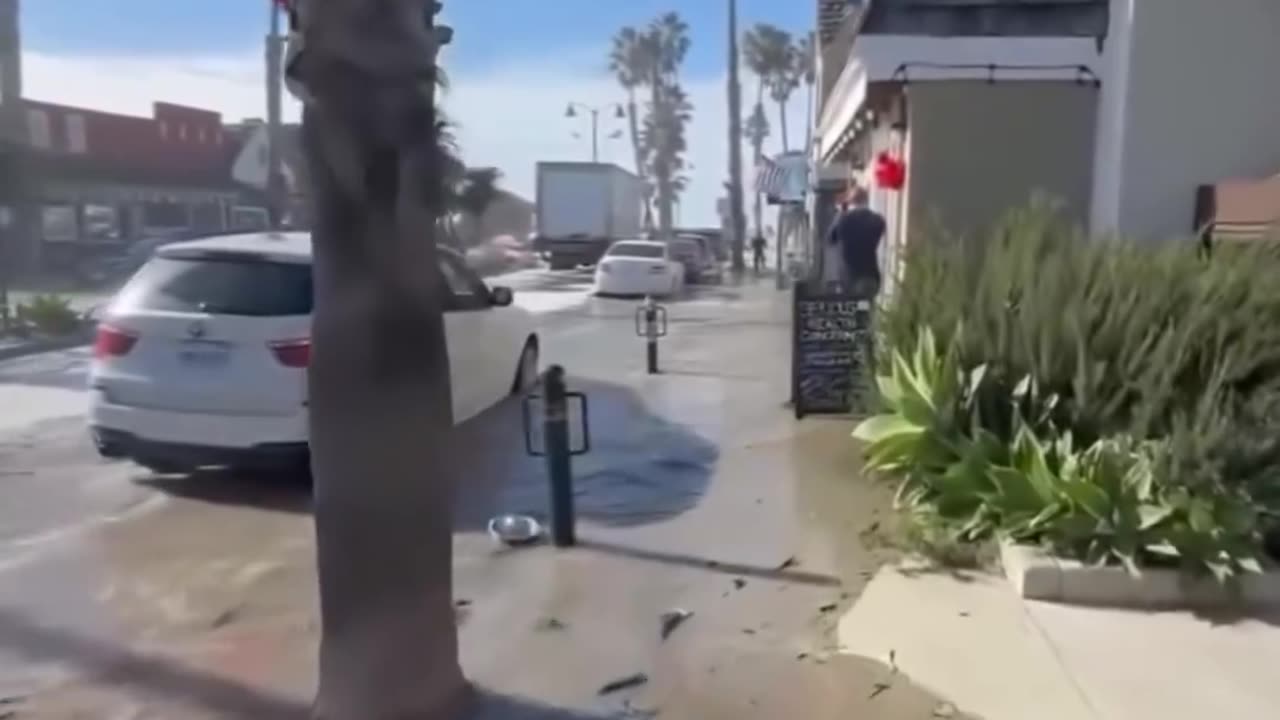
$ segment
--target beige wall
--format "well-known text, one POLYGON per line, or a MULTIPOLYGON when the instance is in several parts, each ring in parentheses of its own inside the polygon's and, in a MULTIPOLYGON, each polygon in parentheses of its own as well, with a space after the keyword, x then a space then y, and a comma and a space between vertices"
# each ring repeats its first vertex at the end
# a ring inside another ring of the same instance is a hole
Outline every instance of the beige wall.
POLYGON ((1107 191, 1118 194, 1115 214, 1099 223, 1139 239, 1164 240, 1185 237, 1191 234, 1196 186, 1226 179, 1264 178, 1280 172, 1280 90, 1275 77, 1280 70, 1280 3, 1275 0, 1114 0, 1115 8, 1130 15, 1129 25, 1116 28, 1131 35, 1116 39, 1128 54, 1124 59, 1129 75, 1124 92, 1121 151, 1107 170, 1119 175, 1107 191))
POLYGON ((1064 202, 1068 217, 1084 226, 1089 219, 1098 88, 1069 81, 964 81, 915 82, 908 87, 910 122, 906 196, 911 234, 930 231, 936 219, 949 232, 970 235, 987 228, 1011 207, 1024 205, 1035 191, 1042 191, 1064 202))

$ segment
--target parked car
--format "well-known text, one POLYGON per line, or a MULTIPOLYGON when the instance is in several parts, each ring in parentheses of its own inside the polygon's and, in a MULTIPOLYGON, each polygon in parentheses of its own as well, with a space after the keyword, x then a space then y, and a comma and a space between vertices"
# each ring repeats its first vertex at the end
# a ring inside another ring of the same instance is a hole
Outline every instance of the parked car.
MULTIPOLYGON (((304 466, 308 453, 307 383, 313 287, 311 242, 306 233, 256 233, 175 243, 159 248, 100 315, 90 375, 89 423, 98 450, 103 456, 130 459, 159 472, 183 472, 207 465, 260 466, 285 469, 304 466)), ((441 249, 437 271, 441 273, 455 422, 461 422, 536 381, 539 345, 531 314, 513 305, 510 289, 487 286, 455 252, 441 249)))
POLYGON ((677 234, 685 234, 696 235, 707 239, 711 246, 714 257, 721 263, 728 262, 730 258, 730 249, 722 230, 718 228, 682 228, 676 230, 677 234))
POLYGON ((670 246, 664 242, 648 240, 625 240, 616 242, 610 246, 596 268, 594 292, 599 295, 651 295, 668 296, 677 294, 684 288, 685 266, 673 256, 670 246))
POLYGON ((713 241, 704 235, 689 233, 679 233, 676 238, 691 240, 699 245, 701 252, 695 282, 718 282, 722 280, 723 274, 722 262, 716 254, 713 241))

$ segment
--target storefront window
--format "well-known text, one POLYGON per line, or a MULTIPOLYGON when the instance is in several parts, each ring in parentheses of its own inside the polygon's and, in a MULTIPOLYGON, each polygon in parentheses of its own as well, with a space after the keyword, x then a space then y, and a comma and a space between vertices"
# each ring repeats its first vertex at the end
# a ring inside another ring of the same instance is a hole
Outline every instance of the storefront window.
POLYGON ((175 202, 148 202, 143 205, 144 225, 150 229, 186 229, 189 224, 189 218, 186 206, 175 202))
POLYGON ((76 241, 79 235, 76 208, 72 205, 46 205, 41 207, 41 236, 43 241, 49 243, 71 243, 76 241))
POLYGON ((85 205, 84 210, 84 234, 87 240, 95 242, 119 242, 123 237, 119 210, 115 207, 103 205, 85 205))

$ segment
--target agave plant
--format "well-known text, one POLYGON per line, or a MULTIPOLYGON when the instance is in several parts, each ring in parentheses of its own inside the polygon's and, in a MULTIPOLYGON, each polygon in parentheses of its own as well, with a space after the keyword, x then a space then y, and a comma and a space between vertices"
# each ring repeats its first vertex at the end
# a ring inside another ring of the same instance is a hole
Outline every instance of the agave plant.
MULTIPOLYGON (((1079 445, 1071 432, 1060 430, 1054 418, 1060 398, 1042 390, 1032 376, 1023 377, 1003 399, 1012 422, 1008 435, 989 429, 979 402, 991 400, 988 368, 982 365, 966 373, 957 362, 964 331, 954 335, 949 349, 941 351, 930 329, 921 330, 910 359, 900 351, 891 352, 888 373, 877 378, 883 405, 882 413, 859 424, 853 435, 866 443, 867 468, 898 477, 897 505, 959 541, 980 541, 996 537, 1048 546, 1057 552, 1089 562, 1120 564, 1137 574, 1141 563, 1162 559, 1224 580, 1260 568, 1261 528, 1269 506, 1241 483, 1194 484, 1179 476, 1178 467, 1193 466, 1190 477, 1199 478, 1223 446, 1219 434, 1210 434, 1205 445, 1196 444, 1197 434, 1227 427, 1220 416, 1212 422, 1206 409, 1184 431, 1161 440, 1140 440, 1124 433, 1079 445)), ((1265 445, 1270 453, 1280 452, 1280 441, 1265 445)), ((1260 481, 1258 487, 1275 487, 1268 481, 1260 481)), ((1264 410, 1280 410, 1278 401, 1264 410)))

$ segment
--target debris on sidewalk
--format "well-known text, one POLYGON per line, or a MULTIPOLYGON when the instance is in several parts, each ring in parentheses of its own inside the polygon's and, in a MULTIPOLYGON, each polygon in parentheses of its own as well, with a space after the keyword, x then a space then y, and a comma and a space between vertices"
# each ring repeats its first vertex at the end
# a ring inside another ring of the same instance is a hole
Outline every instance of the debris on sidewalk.
POLYGON ((546 617, 539 621, 537 625, 537 630, 545 632, 552 631, 562 631, 567 629, 567 624, 555 617, 546 617))
POLYGON ((774 568, 778 571, 783 571, 793 567, 799 563, 797 559, 794 555, 788 557, 774 568))
POLYGON ((819 612, 823 614, 834 612, 838 607, 838 603, 829 603, 819 607, 819 612))
POLYGON ((746 586, 747 582, 744 578, 736 578, 733 580, 734 588, 740 590, 746 586))
POLYGON ((22 696, 0 696, 0 720, 17 720, 19 717, 19 706, 26 702, 26 698, 22 696))
POLYGON ((691 617, 694 613, 685 609, 678 608, 665 612, 660 617, 660 639, 664 641, 685 621, 691 617))
POLYGON ((645 684, 649 681, 649 677, 643 673, 637 673, 611 681, 604 685, 599 689, 598 694, 602 696, 637 687, 645 684))
POLYGON ((952 718, 956 716, 958 711, 955 705, 949 702, 941 702, 932 712, 932 716, 936 718, 952 718))
MULTIPOLYGON (((218 615, 210 624, 211 629, 219 629, 231 624, 238 618, 240 609, 239 607, 234 607, 226 610, 218 615)), ((4 704, 0 702, 0 707, 4 704)))

